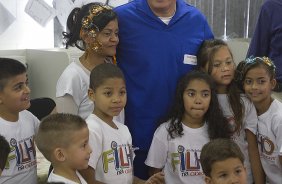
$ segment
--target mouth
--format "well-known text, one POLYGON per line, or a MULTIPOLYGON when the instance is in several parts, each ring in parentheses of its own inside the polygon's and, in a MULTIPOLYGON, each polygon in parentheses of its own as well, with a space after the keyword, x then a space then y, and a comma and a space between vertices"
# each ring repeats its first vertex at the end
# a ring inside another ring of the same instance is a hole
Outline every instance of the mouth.
POLYGON ((122 107, 112 107, 111 110, 115 112, 119 112, 124 108, 122 107))

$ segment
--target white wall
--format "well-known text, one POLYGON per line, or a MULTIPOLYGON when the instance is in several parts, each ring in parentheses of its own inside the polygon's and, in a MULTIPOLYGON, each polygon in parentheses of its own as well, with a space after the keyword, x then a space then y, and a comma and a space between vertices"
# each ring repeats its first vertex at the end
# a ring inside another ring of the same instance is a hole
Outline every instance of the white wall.
MULTIPOLYGON (((42 48, 54 48, 54 25, 52 19, 44 28, 40 25, 27 14, 24 11, 26 5, 29 0, 0 0, 3 6, 11 12, 16 19, 0 36, 0 50, 13 49, 23 49, 27 48, 31 49, 42 48)), ((53 0, 43 0, 51 6, 53 0)))

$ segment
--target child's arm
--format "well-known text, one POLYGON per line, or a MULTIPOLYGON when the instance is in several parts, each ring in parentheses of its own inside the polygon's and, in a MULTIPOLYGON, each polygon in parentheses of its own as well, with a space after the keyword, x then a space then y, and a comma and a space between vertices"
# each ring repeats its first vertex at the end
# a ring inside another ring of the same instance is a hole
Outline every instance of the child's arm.
POLYGON ((79 172, 85 180, 86 180, 87 184, 105 184, 101 182, 100 182, 95 179, 95 171, 92 167, 88 166, 88 168, 83 170, 80 170, 79 172))
POLYGON ((248 144, 248 149, 249 157, 251 165, 251 168, 253 173, 254 183, 257 184, 264 184, 265 182, 265 175, 263 170, 262 167, 260 159, 259 154, 257 143, 257 141, 256 137, 250 130, 246 129, 246 136, 248 144))

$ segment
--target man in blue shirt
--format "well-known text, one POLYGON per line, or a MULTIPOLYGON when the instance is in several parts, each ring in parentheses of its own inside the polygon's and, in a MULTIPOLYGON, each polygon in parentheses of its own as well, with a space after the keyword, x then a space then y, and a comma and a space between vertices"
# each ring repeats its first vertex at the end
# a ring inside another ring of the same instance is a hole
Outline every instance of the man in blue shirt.
POLYGON ((250 46, 246 57, 254 56, 254 57, 258 56, 260 57, 265 56, 269 57, 273 61, 276 66, 276 73, 277 85, 275 89, 277 91, 282 91, 282 0, 266 0, 262 6, 259 16, 254 34, 252 38, 250 46))
POLYGON ((196 56, 198 50, 203 40, 210 39, 214 37, 205 18, 200 11, 194 7, 187 4, 182 0, 136 0, 120 6, 115 9, 118 15, 119 25, 119 35, 120 41, 117 50, 117 63, 124 73, 126 80, 128 101, 125 110, 125 123, 128 127, 132 135, 134 146, 139 147, 139 150, 135 151, 136 155, 134 162, 134 174, 141 179, 147 179, 148 175, 147 167, 144 163, 149 149, 154 132, 157 126, 158 121, 166 115, 173 99, 176 86, 179 77, 192 70, 197 63, 196 56))

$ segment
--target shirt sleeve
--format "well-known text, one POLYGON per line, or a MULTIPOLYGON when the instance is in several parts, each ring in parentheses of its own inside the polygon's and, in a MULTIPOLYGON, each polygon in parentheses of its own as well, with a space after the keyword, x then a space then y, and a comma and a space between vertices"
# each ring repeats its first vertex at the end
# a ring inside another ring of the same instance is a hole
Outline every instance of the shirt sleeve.
POLYGON ((244 99, 245 110, 244 125, 244 129, 247 129, 250 130, 255 136, 257 132, 258 118, 255 107, 252 102, 247 99, 244 99))
POLYGON ((161 127, 157 129, 154 135, 149 151, 145 164, 151 167, 162 169, 165 165, 167 158, 168 148, 167 131, 165 128, 165 126, 161 126, 161 127))
POLYGON ((77 116, 78 112, 78 107, 73 98, 71 95, 65 95, 61 97, 57 97, 57 109, 58 113, 67 113, 76 114, 77 116))
POLYGON ((273 122, 272 130, 275 136, 275 140, 277 147, 278 151, 278 155, 282 156, 282 115, 277 115, 273 122))
POLYGON ((92 150, 93 150, 91 154, 90 153, 90 157, 88 165, 92 167, 92 168, 96 170, 96 169, 98 162, 103 150, 102 149, 102 135, 100 132, 99 134, 100 130, 101 129, 97 130, 90 129, 89 132, 89 144, 92 150))

